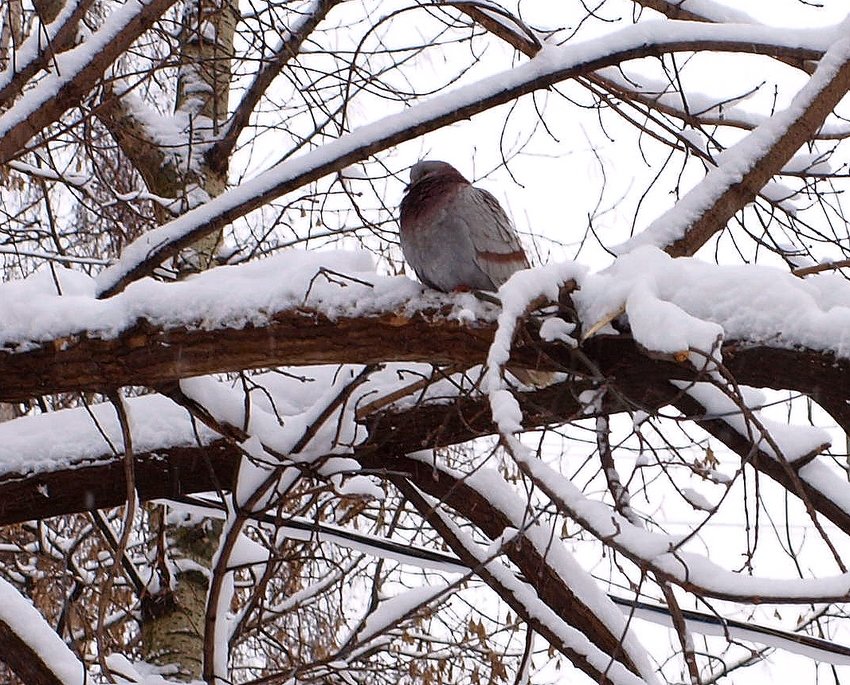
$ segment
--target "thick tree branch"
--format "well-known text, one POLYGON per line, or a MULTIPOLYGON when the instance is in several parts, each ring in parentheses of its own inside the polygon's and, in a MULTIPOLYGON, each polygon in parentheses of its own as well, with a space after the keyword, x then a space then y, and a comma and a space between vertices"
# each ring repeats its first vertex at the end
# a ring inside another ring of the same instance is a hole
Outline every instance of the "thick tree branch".
MULTIPOLYGON (((269 315, 268 324, 229 329, 214 329, 155 326, 143 320, 111 340, 86 332, 42 343, 25 352, 0 351, 0 401, 21 401, 45 394, 76 391, 97 392, 128 385, 155 386, 191 376, 279 366, 339 363, 421 362, 469 367, 482 363, 495 333, 495 323, 482 321, 464 325, 448 316, 450 309, 421 311, 413 315, 386 314, 356 318, 338 317, 335 321, 313 310, 295 308, 269 315)), ((830 353, 804 349, 792 350, 729 340, 723 347, 724 362, 740 383, 757 387, 794 390, 808 394, 817 392, 825 399, 839 401, 850 399, 850 360, 837 358, 830 353)), ((644 382, 694 379, 695 373, 689 366, 645 355, 628 336, 596 336, 585 343, 583 348, 605 374, 619 381, 644 378, 644 382)), ((543 344, 526 335, 513 350, 513 359, 522 367, 587 372, 571 351, 557 344, 543 344)))
MULTIPOLYGON (((623 411, 622 400, 649 412, 672 403, 758 469, 794 493, 801 493, 819 511, 850 535, 850 515, 813 486, 792 479, 787 468, 768 456, 753 456, 751 444, 722 421, 703 419, 704 409, 665 381, 670 378, 692 374, 682 365, 646 357, 626 337, 592 339, 584 349, 617 388, 616 405, 604 406, 603 411, 623 411)), ((125 495, 120 458, 106 453, 101 459, 75 464, 62 463, 57 469, 33 475, 8 473, 0 476, 0 524, 122 504, 125 495)), ((370 438, 357 451, 358 458, 369 468, 392 470, 397 455, 427 448, 461 443, 495 432, 486 399, 463 397, 450 404, 426 404, 395 413, 381 413, 365 418, 370 438)), ((140 498, 146 500, 214 489, 229 489, 240 453, 222 440, 206 447, 168 448, 137 456, 136 475, 140 498)), ((790 384, 835 388, 830 397, 846 393, 850 383, 839 379, 850 372, 846 363, 798 352, 765 348, 743 348, 730 345, 724 352, 725 366, 745 384, 767 387, 790 384)), ((591 383, 570 382, 519 395, 527 429, 579 419, 582 409, 575 398, 591 383)), ((439 335, 428 335, 438 346, 442 344, 439 335)))
POLYGON ((0 401, 20 400, 46 393, 137 385, 155 386, 182 378, 218 372, 286 365, 333 363, 342 360, 369 363, 396 359, 400 361, 429 360, 438 363, 484 359, 493 333, 492 326, 482 329, 464 326, 436 312, 420 314, 409 318, 393 314, 362 319, 339 318, 335 321, 312 310, 293 309, 274 314, 266 325, 227 330, 212 330, 156 327, 143 320, 117 338, 103 339, 83 333, 45 344, 29 352, 0 354, 0 401))
POLYGON ((68 685, 68 681, 62 679, 53 672, 42 659, 37 649, 30 645, 21 637, 4 621, 0 618, 0 660, 6 663, 22 682, 32 685, 68 685))

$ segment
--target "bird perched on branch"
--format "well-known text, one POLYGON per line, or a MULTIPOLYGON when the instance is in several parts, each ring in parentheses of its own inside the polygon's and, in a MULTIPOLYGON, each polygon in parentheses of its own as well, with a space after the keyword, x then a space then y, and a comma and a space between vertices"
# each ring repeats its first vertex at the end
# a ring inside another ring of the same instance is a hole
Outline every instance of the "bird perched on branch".
MULTIPOLYGON (((410 173, 410 181, 400 207, 400 236, 403 255, 418 277, 425 285, 444 292, 475 290, 495 291, 514 273, 530 266, 513 225, 495 197, 487 191, 475 187, 450 164, 441 161, 423 160, 412 166, 410 173)), ((510 372, 525 385, 544 387, 554 382, 555 374, 530 369, 509 367, 510 372)))
POLYGON ((403 255, 418 277, 426 286, 445 292, 472 290, 495 291, 516 271, 529 267, 529 263, 512 224, 496 198, 488 191, 475 187, 450 164, 441 161, 423 160, 412 166, 410 173, 410 182, 400 206, 400 236, 403 255))

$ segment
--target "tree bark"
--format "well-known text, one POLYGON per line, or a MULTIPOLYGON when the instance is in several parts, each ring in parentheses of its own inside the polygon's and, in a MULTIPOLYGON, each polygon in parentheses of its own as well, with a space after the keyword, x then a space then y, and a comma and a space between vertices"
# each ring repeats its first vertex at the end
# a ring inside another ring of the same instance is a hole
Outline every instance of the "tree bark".
MULTIPOLYGON (((197 203, 192 194, 200 190, 208 197, 216 197, 226 188, 229 158, 207 154, 228 115, 233 45, 238 9, 230 0, 186 0, 183 5, 176 110, 185 114, 190 126, 187 136, 189 145, 178 159, 185 158, 186 170, 173 167, 173 157, 160 156, 147 145, 134 143, 135 122, 126 116, 121 134, 126 149, 134 150, 137 162, 145 161, 145 178, 162 196, 181 198, 178 213, 188 210, 197 203), (204 152, 196 165, 192 150, 196 145, 204 152), (149 173, 153 165, 158 166, 158 173, 149 173)), ((162 665, 178 663, 181 679, 196 680, 203 671, 204 620, 209 581, 207 572, 198 569, 211 569, 221 524, 211 519, 200 522, 178 523, 171 521, 165 505, 160 505, 151 513, 164 530, 158 544, 165 544, 160 554, 169 556, 176 567, 172 587, 160 586, 159 591, 143 598, 142 651, 146 661, 162 665)), ((175 257, 175 269, 181 274, 205 270, 213 265, 222 234, 220 230, 204 236, 175 257)))

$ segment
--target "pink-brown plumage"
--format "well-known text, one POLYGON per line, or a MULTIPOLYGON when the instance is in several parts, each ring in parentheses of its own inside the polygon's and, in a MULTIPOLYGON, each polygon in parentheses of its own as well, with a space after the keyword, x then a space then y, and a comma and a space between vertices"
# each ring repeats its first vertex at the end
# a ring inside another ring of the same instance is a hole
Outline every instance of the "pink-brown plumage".
POLYGON ((422 282, 430 287, 446 292, 461 290, 495 290, 515 272, 530 266, 518 237, 508 217, 494 196, 485 190, 474 187, 453 167, 445 162, 426 160, 417 163, 411 168, 409 185, 400 207, 400 233, 402 250, 407 261, 422 282))

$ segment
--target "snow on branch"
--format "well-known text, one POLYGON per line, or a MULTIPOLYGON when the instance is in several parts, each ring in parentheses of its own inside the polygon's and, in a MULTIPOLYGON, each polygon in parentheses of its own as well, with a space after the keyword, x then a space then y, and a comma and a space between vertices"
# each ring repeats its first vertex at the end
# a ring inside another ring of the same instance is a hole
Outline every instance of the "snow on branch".
MULTIPOLYGON (((639 102, 646 106, 682 120, 694 126, 721 126, 752 130, 770 120, 769 116, 748 110, 738 105, 752 95, 753 91, 747 92, 737 97, 718 102, 717 98, 697 91, 689 90, 686 97, 678 90, 671 88, 670 83, 654 79, 642 74, 630 73, 626 76, 621 69, 605 68, 588 77, 589 80, 622 97, 639 102)), ((817 140, 845 139, 850 136, 850 126, 839 120, 826 122, 812 137, 817 140)))
POLYGON ((438 533, 449 548, 537 632, 596 682, 607 683, 632 683, 657 682, 641 647, 633 636, 627 636, 623 645, 619 635, 613 634, 573 592, 569 576, 560 575, 561 568, 551 565, 546 554, 541 558, 533 548, 520 543, 519 531, 509 525, 510 518, 498 504, 465 487, 464 478, 446 477, 436 489, 433 485, 441 480, 432 473, 431 483, 418 482, 414 485, 401 478, 394 479, 396 485, 438 533), (480 527, 493 541, 485 547, 477 543, 442 511, 438 503, 447 503, 460 514, 480 527), (514 571, 497 558, 504 553, 529 578, 535 578, 534 586, 518 579, 514 571), (637 677, 636 673, 645 674, 646 681, 637 677), (638 658, 639 666, 632 660, 638 658))
POLYGON ((21 680, 29 685, 83 685, 87 680, 83 665, 35 607, 4 579, 0 578, 0 661, 5 661, 21 680))
POLYGON ((803 54, 815 60, 831 42, 832 34, 824 31, 775 29, 740 25, 695 24, 691 22, 649 22, 625 28, 601 39, 560 46, 547 46, 526 64, 433 98, 423 103, 359 128, 340 138, 294 159, 288 160, 160 227, 148 232, 126 247, 119 261, 100 274, 98 288, 99 297, 110 297, 121 291, 130 283, 151 273, 158 265, 184 248, 271 200, 366 158, 375 153, 561 81, 579 76, 632 59, 681 51, 744 51, 757 54, 803 54))
MULTIPOLYGON (((482 363, 493 338, 496 310, 467 294, 449 296, 430 291, 405 278, 378 276, 365 252, 290 252, 244 265, 219 268, 175 284, 143 281, 110 300, 95 300, 93 280, 81 274, 56 268, 65 295, 56 295, 50 272, 43 271, 28 279, 0 284, 0 400, 26 399, 40 394, 76 390, 100 391, 125 385, 155 386, 189 376, 281 365, 413 361, 471 366, 482 363)), ((742 384, 812 392, 817 386, 838 393, 850 384, 836 381, 850 372, 850 349, 845 333, 850 325, 850 285, 836 274, 824 273, 802 280, 780 270, 766 267, 719 266, 694 259, 672 259, 656 248, 646 247, 621 257, 611 269, 588 275, 577 264, 552 265, 523 274, 527 287, 539 292, 546 274, 564 273, 577 279, 580 289, 573 295, 580 319, 587 326, 627 303, 634 341, 603 338, 592 348, 603 368, 614 349, 637 355, 635 342, 652 351, 675 355, 692 346, 712 355, 718 334, 722 332, 721 356, 742 384)), ((513 363, 525 360, 529 369, 545 362, 541 349, 554 360, 549 369, 574 367, 570 351, 556 342, 515 345, 502 341, 513 363)), ((695 371, 673 363, 655 367, 654 378, 691 380, 695 371)), ((635 367, 647 373, 652 360, 635 356, 635 367)))
POLYGON ((38 28, 15 52, 14 58, 0 75, 0 103, 8 105, 14 97, 22 91, 26 83, 30 79, 40 70, 47 68, 56 53, 63 52, 71 46, 77 34, 79 24, 92 4, 94 0, 68 0, 62 7, 60 12, 48 26, 38 28))
POLYGON ((596 322, 625 303, 634 339, 648 349, 660 352, 686 351, 691 344, 710 354, 719 333, 726 340, 752 341, 783 348, 808 347, 830 351, 840 358, 850 357, 850 344, 846 332, 850 326, 850 283, 839 276, 827 273, 805 281, 777 268, 761 266, 716 265, 693 258, 675 259, 655 247, 644 246, 622 256, 610 267, 580 282, 581 290, 574 295, 585 323, 596 322))
POLYGON ((587 530, 634 562, 640 568, 650 570, 658 576, 700 595, 735 601, 781 603, 828 602, 842 602, 850 598, 850 573, 804 579, 796 578, 783 579, 760 577, 727 571, 706 557, 682 548, 682 541, 675 537, 653 533, 634 525, 607 505, 590 499, 566 478, 527 451, 512 445, 511 452, 521 469, 564 514, 577 521, 587 530))
POLYGON ((672 19, 726 23, 751 24, 757 24, 756 20, 749 14, 717 3, 712 0, 678 0, 671 2, 664 0, 634 0, 637 4, 657 11, 672 19))
POLYGON ((48 125, 55 122, 69 109, 75 106, 86 93, 91 90, 105 71, 139 36, 153 25, 174 0, 129 0, 114 12, 101 27, 77 47, 52 57, 51 63, 56 70, 30 90, 10 109, 0 116, 0 165, 8 162, 21 154, 28 142, 48 125))
POLYGON ((755 198, 771 177, 780 172, 801 146, 811 139, 850 88, 850 38, 846 37, 850 31, 850 18, 842 24, 837 39, 819 62, 814 74, 794 98, 788 108, 776 114, 718 157, 718 166, 710 170, 707 176, 665 213, 653 221, 649 227, 619 247, 618 251, 622 253, 647 244, 663 247, 673 256, 691 256, 715 234, 723 229, 729 219, 755 198))

